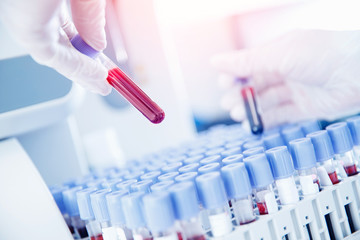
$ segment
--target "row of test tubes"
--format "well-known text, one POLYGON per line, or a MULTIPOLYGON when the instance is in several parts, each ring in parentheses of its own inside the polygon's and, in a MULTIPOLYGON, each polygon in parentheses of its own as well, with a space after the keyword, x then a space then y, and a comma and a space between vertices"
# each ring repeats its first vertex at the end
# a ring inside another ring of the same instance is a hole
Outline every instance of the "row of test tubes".
POLYGON ((310 121, 288 126, 266 132, 260 137, 247 134, 240 125, 219 126, 201 134, 196 141, 186 143, 179 147, 164 150, 137 161, 131 161, 126 169, 111 168, 77 179, 69 181, 60 186, 52 187, 51 191, 58 206, 75 239, 193 239, 199 240, 215 237, 223 237, 230 233, 237 227, 254 222, 262 216, 275 213, 284 205, 294 205, 304 197, 315 194, 328 186, 339 183, 344 179, 358 173, 357 162, 359 158, 360 140, 360 116, 330 125, 325 130, 321 130, 318 121, 310 121))

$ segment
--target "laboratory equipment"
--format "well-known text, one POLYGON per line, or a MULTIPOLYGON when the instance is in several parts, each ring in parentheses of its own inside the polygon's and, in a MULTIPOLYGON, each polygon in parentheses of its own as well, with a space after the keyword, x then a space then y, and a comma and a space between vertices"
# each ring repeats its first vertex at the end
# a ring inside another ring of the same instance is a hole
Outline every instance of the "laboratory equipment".
POLYGON ((211 155, 211 156, 204 158, 201 160, 200 159, 200 163, 202 166, 205 165, 210 164, 208 163, 220 162, 222 159, 220 155, 211 155))
POLYGON ((355 116, 357 117, 348 118, 346 121, 348 126, 351 133, 352 138, 354 146, 354 148, 353 148, 356 158, 356 162, 358 163, 360 159, 360 116, 355 116))
POLYGON ((357 174, 357 167, 355 161, 355 157, 353 149, 353 143, 350 131, 346 123, 344 122, 338 122, 340 123, 335 123, 328 126, 326 128, 330 136, 332 144, 334 149, 335 155, 335 160, 344 167, 345 171, 348 176, 352 176, 357 174))
POLYGON ((169 188, 169 190, 175 211, 175 215, 176 219, 180 221, 180 224, 183 230, 184 235, 184 239, 189 240, 205 240, 205 233, 201 226, 199 217, 200 209, 198 203, 196 188, 193 181, 185 181, 187 182, 178 183, 169 188))
POLYGON ((163 174, 158 177, 158 181, 160 182, 167 181, 171 181, 175 179, 175 177, 179 175, 179 172, 175 171, 176 172, 170 172, 163 174))
POLYGON ((236 154, 229 156, 223 159, 222 162, 223 165, 227 165, 238 162, 242 162, 244 157, 242 154, 236 154))
POLYGON ((150 192, 150 188, 153 184, 153 181, 149 180, 144 180, 137 182, 131 185, 130 188, 131 192, 143 192, 148 193, 150 192))
POLYGON ((316 158, 314 148, 309 138, 301 138, 289 142, 292 157, 295 169, 298 171, 300 186, 301 184, 302 195, 316 194, 318 191, 319 193, 320 185, 318 173, 316 166, 316 158))
POLYGON ((307 134, 321 130, 322 130, 320 124, 318 120, 314 119, 309 119, 311 120, 307 120, 300 123, 299 124, 304 134, 307 135, 307 134))
POLYGON ((235 80, 239 82, 242 84, 241 93, 242 99, 243 99, 247 117, 248 120, 250 125, 250 128, 253 134, 260 134, 264 131, 262 120, 258 110, 257 102, 256 101, 254 89, 250 84, 248 79, 239 78, 235 80))
POLYGON ((123 181, 115 185, 115 188, 119 190, 125 190, 129 192, 131 191, 131 187, 134 183, 139 182, 135 179, 131 179, 129 180, 123 181))
POLYGON ((241 154, 242 152, 241 147, 231 147, 233 148, 228 148, 228 149, 222 152, 221 151, 221 156, 224 158, 237 154, 241 154))
POLYGON ((167 190, 170 186, 174 184, 174 181, 172 180, 168 180, 166 181, 161 181, 155 184, 150 187, 152 192, 161 192, 167 190))
POLYGON ((180 173, 192 172, 196 172, 200 166, 200 164, 198 163, 191 163, 193 164, 188 164, 180 168, 179 169, 179 173, 182 174, 180 173))
POLYGON ((233 229, 231 219, 230 211, 227 199, 224 185, 219 172, 211 172, 202 175, 196 178, 196 183, 199 195, 200 200, 203 205, 204 209, 203 211, 206 211, 211 229, 211 235, 214 237, 220 237, 230 233, 233 229))
POLYGON ((296 204, 299 200, 299 195, 294 178, 295 170, 290 155, 286 146, 281 146, 279 147, 272 148, 266 151, 266 155, 270 164, 273 175, 278 193, 279 198, 282 205, 292 204, 296 204))
POLYGON ((157 178, 161 175, 161 171, 151 171, 149 172, 148 172, 144 174, 140 177, 142 181, 143 180, 150 180, 154 183, 158 182, 157 181, 157 178))
POLYGON ((250 156, 262 153, 266 152, 265 151, 264 147, 260 146, 261 147, 256 147, 250 148, 244 151, 243 150, 243 154, 245 158, 250 156))
POLYGON ((257 154, 246 158, 244 160, 245 165, 249 175, 254 194, 257 207, 260 215, 272 214, 278 211, 278 205, 275 199, 275 195, 274 190, 272 184, 274 183, 274 179, 272 174, 271 169, 265 154, 257 154))
POLYGON ((296 125, 292 125, 290 126, 284 127, 280 132, 283 139, 286 144, 288 145, 290 141, 300 138, 306 137, 305 136, 300 126, 296 125))
POLYGON ((175 228, 175 222, 174 209, 171 198, 170 194, 167 192, 161 191, 163 192, 159 192, 148 194, 143 197, 143 205, 144 213, 147 225, 153 236, 153 240, 179 240, 183 239, 183 234, 175 228))
POLYGON ((163 121, 165 115, 164 111, 143 92, 131 79, 106 56, 98 51, 97 51, 90 46, 77 34, 71 40, 72 45, 79 51, 84 54, 92 58, 96 58, 109 70, 108 74, 107 81, 123 96, 149 120, 153 123, 157 124, 163 121))
POLYGON ((323 186, 336 184, 340 182, 339 181, 334 163, 334 152, 329 135, 328 135, 327 131, 323 130, 320 131, 314 132, 306 135, 308 136, 306 137, 310 138, 315 150, 316 158, 319 165, 320 166, 324 168, 329 177, 331 181, 331 184, 330 183, 326 184, 327 181, 320 180, 323 186))
POLYGON ((244 163, 235 163, 227 165, 221 168, 221 175, 224 182, 225 187, 229 201, 231 201, 231 204, 237 224, 240 225, 246 224, 255 221, 256 218, 253 207, 252 194, 252 190, 248 174, 244 163))
POLYGON ((216 162, 214 163, 210 163, 200 167, 199 169, 198 167, 198 174, 200 175, 204 174, 209 173, 209 172, 220 171, 220 167, 221 169, 220 163, 216 162))
POLYGON ((270 149, 276 147, 286 145, 284 141, 279 132, 275 132, 277 133, 267 134, 269 135, 264 135, 263 140, 264 145, 266 149, 270 149))

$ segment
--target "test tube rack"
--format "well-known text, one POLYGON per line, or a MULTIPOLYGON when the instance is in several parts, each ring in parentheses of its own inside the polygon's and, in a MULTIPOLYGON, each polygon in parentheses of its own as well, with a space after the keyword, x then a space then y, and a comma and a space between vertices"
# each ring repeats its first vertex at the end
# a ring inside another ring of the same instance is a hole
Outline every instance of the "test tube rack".
POLYGON ((257 220, 245 225, 237 226, 233 232, 225 236, 218 238, 212 238, 218 240, 222 239, 231 240, 237 240, 241 239, 246 240, 273 240, 282 239, 286 240, 299 239, 329 240, 338 239, 360 239, 360 235, 356 231, 360 230, 360 175, 356 175, 345 179, 339 184, 323 188, 318 194, 304 197, 295 205, 281 206, 280 210, 274 214, 258 216, 257 220))

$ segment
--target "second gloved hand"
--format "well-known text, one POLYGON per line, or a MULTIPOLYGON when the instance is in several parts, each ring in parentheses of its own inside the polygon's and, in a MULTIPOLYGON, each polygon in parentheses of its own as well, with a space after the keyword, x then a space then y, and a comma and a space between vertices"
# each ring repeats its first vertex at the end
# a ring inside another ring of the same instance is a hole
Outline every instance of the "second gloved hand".
POLYGON ((2 0, 0 3, 0 18, 10 33, 30 54, 39 63, 53 68, 69 79, 79 84, 90 91, 104 95, 110 94, 111 89, 110 85, 106 82, 107 72, 106 68, 96 61, 82 54, 73 48, 69 40, 78 32, 86 42, 96 50, 103 50, 106 46, 105 29, 105 0, 70 0, 74 25, 70 19, 67 8, 64 0, 2 0))
POLYGON ((240 86, 234 83, 234 77, 250 78, 258 95, 258 103, 261 108, 264 125, 268 128, 278 124, 292 122, 312 118, 320 118, 330 120, 349 114, 359 113, 360 109, 360 66, 360 31, 332 31, 310 30, 298 30, 289 33, 259 48, 247 49, 217 56, 212 59, 213 65, 221 72, 226 74, 221 81, 229 90, 228 94, 223 98, 222 105, 230 111, 232 118, 239 121, 246 119, 243 103, 240 97, 240 86))

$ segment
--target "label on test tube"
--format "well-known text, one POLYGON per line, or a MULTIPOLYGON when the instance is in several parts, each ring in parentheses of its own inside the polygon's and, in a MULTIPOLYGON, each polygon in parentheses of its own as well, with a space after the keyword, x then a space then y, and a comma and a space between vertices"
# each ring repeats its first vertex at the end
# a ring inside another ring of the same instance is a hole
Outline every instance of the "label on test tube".
POLYGON ((278 205, 275 198, 274 192, 270 191, 264 195, 265 202, 268 212, 268 214, 270 214, 274 213, 278 211, 278 205))
POLYGON ((236 218, 237 216, 237 222, 241 224, 243 224, 251 222, 255 220, 253 206, 252 201, 251 201, 248 199, 242 199, 240 200, 234 201, 233 204, 234 214, 236 218))
POLYGON ((105 240, 118 240, 116 230, 112 227, 108 227, 106 228, 102 228, 103 238, 105 240))
POLYGON ((209 220, 211 227, 211 231, 214 237, 224 236, 232 231, 232 225, 229 214, 228 212, 224 212, 222 213, 209 216, 209 220))
POLYGON ((296 185, 293 178, 291 177, 292 178, 288 178, 280 179, 276 180, 276 186, 278 190, 280 202, 283 205, 289 204, 293 204, 299 201, 299 195, 297 190, 296 185))
POLYGON ((318 192, 319 192, 319 188, 318 184, 313 182, 313 177, 312 175, 309 175, 305 176, 299 176, 299 179, 303 194, 303 195, 307 195, 314 194, 318 192))
POLYGON ((318 167, 317 168, 318 176, 322 187, 323 186, 331 186, 333 185, 332 181, 329 176, 329 175, 326 170, 325 167, 321 166, 320 166, 318 167))
POLYGON ((173 233, 173 234, 166 236, 158 237, 154 237, 154 240, 179 240, 177 233, 173 233))

